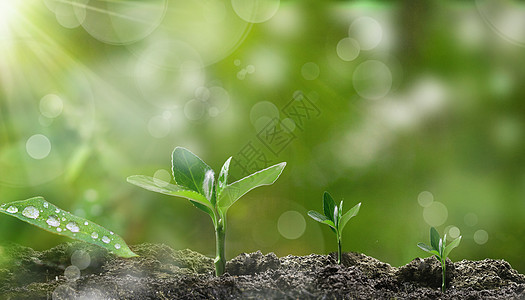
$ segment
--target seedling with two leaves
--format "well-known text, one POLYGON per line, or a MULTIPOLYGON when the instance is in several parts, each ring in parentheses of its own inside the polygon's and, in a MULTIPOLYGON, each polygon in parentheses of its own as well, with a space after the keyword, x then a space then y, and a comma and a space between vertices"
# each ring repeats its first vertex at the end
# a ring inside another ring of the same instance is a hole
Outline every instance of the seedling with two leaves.
POLYGON ((434 254, 440 263, 442 268, 442 291, 444 294, 446 287, 446 260, 451 250, 458 246, 461 240, 461 236, 451 242, 450 244, 446 245, 446 239, 447 237, 445 233, 443 240, 437 231, 434 227, 431 227, 430 232, 430 246, 424 243, 418 243, 417 246, 423 250, 432 254, 434 254))
POLYGON ((329 193, 325 191, 323 197, 323 209, 324 215, 316 211, 311 210, 307 213, 311 218, 321 223, 328 225, 332 231, 336 234, 338 246, 338 264, 342 263, 341 262, 342 252, 342 232, 345 226, 350 219, 358 214, 361 204, 359 203, 353 207, 346 213, 343 216, 343 201, 341 201, 339 207, 338 207, 333 199, 329 193))
POLYGON ((277 180, 286 165, 285 162, 266 168, 232 183, 228 184, 228 176, 231 156, 223 165, 217 179, 213 170, 197 156, 185 148, 176 147, 172 154, 172 171, 175 184, 170 183, 144 175, 128 176, 127 181, 142 188, 167 195, 180 197, 188 199, 194 206, 208 214, 211 218, 215 229, 216 239, 216 250, 215 267, 217 276, 223 275, 225 268, 225 245, 226 215, 227 211, 238 199, 251 190, 262 185, 271 185, 277 180))
POLYGON ((0 212, 17 218, 28 223, 52 233, 93 244, 106 249, 112 253, 121 257, 135 257, 137 255, 131 251, 123 239, 113 232, 89 220, 74 215, 59 208, 42 197, 36 197, 25 200, 16 201, 0 205, 0 212))

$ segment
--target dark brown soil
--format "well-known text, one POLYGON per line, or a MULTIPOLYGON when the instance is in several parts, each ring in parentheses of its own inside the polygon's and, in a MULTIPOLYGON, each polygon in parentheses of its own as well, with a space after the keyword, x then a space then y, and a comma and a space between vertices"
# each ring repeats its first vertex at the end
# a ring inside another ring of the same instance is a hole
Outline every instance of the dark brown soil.
POLYGON ((440 293, 441 270, 436 258, 415 259, 407 265, 397 268, 360 253, 344 253, 342 265, 335 264, 334 255, 287 256, 280 258, 272 253, 265 255, 259 252, 239 255, 227 263, 227 274, 215 278, 212 259, 188 250, 173 250, 166 245, 146 244, 131 247, 140 257, 125 260, 108 254, 105 250, 80 243, 62 245, 44 252, 38 252, 29 248, 18 246, 0 247, 0 299, 83 299, 87 300, 116 299, 525 299, 525 276, 516 271, 504 260, 463 261, 447 264, 447 293, 440 293))

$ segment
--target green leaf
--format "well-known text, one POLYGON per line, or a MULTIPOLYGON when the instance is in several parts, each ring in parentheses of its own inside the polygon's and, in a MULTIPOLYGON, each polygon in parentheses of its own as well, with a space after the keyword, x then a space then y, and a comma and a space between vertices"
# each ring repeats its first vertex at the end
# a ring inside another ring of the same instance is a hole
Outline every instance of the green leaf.
POLYGON ((227 185, 227 181, 228 177, 230 163, 232 159, 232 157, 228 158, 222 167, 220 173, 219 172, 217 191, 217 196, 220 197, 220 195, 224 189, 227 185))
POLYGON ((203 188, 204 194, 207 200, 211 203, 213 203, 212 199, 213 197, 213 193, 215 184, 214 180, 214 175, 215 175, 213 170, 208 170, 205 174, 204 180, 203 183, 203 188))
POLYGON ((63 210, 48 202, 42 197, 35 197, 26 200, 16 201, 4 204, 0 206, 0 212, 17 218, 45 230, 55 234, 97 245, 121 257, 135 257, 137 255, 131 251, 123 239, 119 236, 101 226, 83 218, 73 215, 63 210))
POLYGON ((264 185, 271 185, 277 180, 287 163, 283 162, 257 172, 226 186, 222 192, 218 199, 218 205, 222 212, 225 213, 229 207, 245 194, 255 188, 264 185))
POLYGON ((459 237, 453 241, 448 245, 446 246, 443 254, 443 258, 446 259, 451 251, 451 250, 455 248, 459 245, 461 240, 461 236, 459 237))
POLYGON ((323 211, 324 213, 330 220, 335 221, 334 218, 335 202, 331 196, 326 190, 323 195, 323 211))
POLYGON ((339 223, 339 229, 341 235, 342 233, 342 231, 345 226, 349 220, 358 214, 361 204, 362 203, 359 203, 353 207, 341 217, 341 219, 339 223))
POLYGON ((316 211, 311 210, 309 211, 308 212, 308 216, 309 216, 313 219, 319 222, 324 223, 324 221, 328 220, 328 218, 320 213, 316 211))
POLYGON ((440 238, 440 236, 436 229, 433 227, 431 227, 430 230, 430 239, 431 245, 433 248, 435 250, 439 252, 440 250, 439 244, 440 238))
POLYGON ((204 183, 208 171, 214 171, 197 156, 187 149, 180 147, 176 147, 172 154, 172 170, 175 182, 178 185, 206 196, 204 183))
POLYGON ((439 253, 430 246, 426 244, 422 243, 418 243, 417 246, 423 250, 430 253, 435 255, 439 257, 439 253))
MULTIPOLYGON (((210 202, 206 199, 204 195, 198 193, 184 188, 180 186, 171 184, 162 180, 147 176, 141 175, 135 175, 127 178, 128 182, 148 190, 172 196, 176 196, 188 199, 191 201, 198 203, 212 210, 214 210, 210 202)), ((204 212, 212 213, 207 211, 204 212)), ((196 207, 200 208, 199 206, 196 207)))

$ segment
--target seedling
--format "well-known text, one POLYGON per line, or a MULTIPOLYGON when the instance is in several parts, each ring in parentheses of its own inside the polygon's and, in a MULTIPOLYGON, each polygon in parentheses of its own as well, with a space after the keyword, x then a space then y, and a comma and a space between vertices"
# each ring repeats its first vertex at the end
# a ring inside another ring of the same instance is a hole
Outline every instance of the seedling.
POLYGON ((338 246, 338 258, 337 263, 340 264, 342 255, 342 232, 345 226, 350 219, 358 214, 361 204, 359 203, 353 207, 346 213, 344 215, 342 214, 343 208, 343 201, 341 201, 339 207, 335 203, 335 202, 329 193, 325 191, 323 197, 323 209, 324 215, 316 211, 312 210, 308 212, 308 215, 315 220, 321 223, 328 225, 333 232, 336 233, 338 246))
POLYGON ((461 240, 461 236, 454 240, 447 246, 446 243, 446 233, 442 240, 437 230, 433 227, 431 227, 430 232, 430 238, 431 246, 424 243, 418 243, 417 246, 423 250, 430 253, 435 255, 435 256, 441 264, 442 270, 442 292, 445 293, 446 275, 446 260, 451 250, 459 245, 461 240))
POLYGON ((2 204, 0 207, 0 212, 14 217, 52 233, 93 244, 102 247, 119 256, 124 257, 133 257, 137 255, 131 251, 123 239, 119 236, 103 227, 83 218, 74 215, 59 208, 42 197, 35 197, 29 199, 2 204))
POLYGON ((256 187, 273 184, 278 178, 286 165, 285 162, 266 168, 232 183, 227 183, 229 168, 232 156, 225 162, 216 181, 214 171, 198 157, 187 149, 177 146, 172 153, 172 167, 173 177, 176 184, 171 184, 162 180, 142 175, 131 176, 127 178, 128 182, 148 190, 164 194, 188 199, 194 206, 208 214, 211 218, 215 229, 216 241, 216 250, 215 267, 217 276, 223 275, 225 268, 225 246, 226 214, 229 207, 245 194, 256 187))

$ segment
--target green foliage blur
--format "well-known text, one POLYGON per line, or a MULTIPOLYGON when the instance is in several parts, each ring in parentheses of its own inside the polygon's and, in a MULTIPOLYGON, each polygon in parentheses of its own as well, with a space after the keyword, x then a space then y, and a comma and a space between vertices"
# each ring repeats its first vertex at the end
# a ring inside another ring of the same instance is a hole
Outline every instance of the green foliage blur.
MULTIPOLYGON (((425 239, 432 225, 452 239, 462 235, 462 244, 450 259, 505 258, 519 271, 525 272, 523 237, 525 233, 525 90, 520 83, 525 77, 525 6, 508 1, 269 1, 246 0, 146 1, 31 0, 0 2, 0 203, 42 196, 60 207, 117 232, 131 245, 144 242, 165 243, 176 249, 188 248, 214 257, 213 225, 206 215, 183 200, 144 191, 126 182, 125 178, 136 173, 169 180, 171 151, 177 146, 185 146, 217 170, 228 157, 234 155, 232 176, 238 179, 255 170, 286 160, 287 166, 277 183, 250 192, 229 211, 226 258, 250 251, 276 252, 277 256, 335 252, 337 247, 328 228, 306 217, 307 210, 319 210, 319 200, 325 190, 350 207, 361 201, 361 212, 344 233, 343 251, 358 251, 398 266, 422 255, 416 244, 425 239)), ((47 249, 67 240, 5 216, 0 216, 0 242, 14 242, 37 249, 47 249)))

